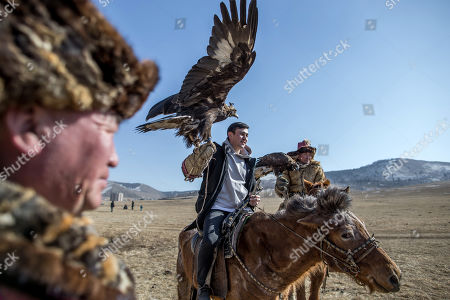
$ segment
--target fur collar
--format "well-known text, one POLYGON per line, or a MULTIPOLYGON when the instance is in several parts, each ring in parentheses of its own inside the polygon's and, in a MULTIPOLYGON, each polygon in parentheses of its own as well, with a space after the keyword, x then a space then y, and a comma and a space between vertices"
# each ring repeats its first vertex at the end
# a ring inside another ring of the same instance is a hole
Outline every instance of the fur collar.
POLYGON ((299 168, 307 168, 309 166, 313 166, 315 167, 320 166, 320 162, 319 161, 311 160, 312 161, 308 164, 301 164, 298 160, 297 162, 299 166, 299 168))

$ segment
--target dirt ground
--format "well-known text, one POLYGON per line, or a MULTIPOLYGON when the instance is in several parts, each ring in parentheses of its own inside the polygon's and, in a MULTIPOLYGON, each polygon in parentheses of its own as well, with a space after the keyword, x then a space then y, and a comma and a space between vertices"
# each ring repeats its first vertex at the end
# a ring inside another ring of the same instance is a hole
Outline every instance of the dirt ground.
MULTIPOLYGON (((402 270, 402 284, 400 292, 393 294, 370 294, 363 288, 344 275, 331 273, 327 283, 327 288, 321 299, 450 299, 450 182, 443 182, 418 186, 369 192, 353 192, 353 211, 365 221, 369 230, 381 241, 381 245, 402 270)), ((107 202, 95 211, 86 214, 93 219, 100 234, 111 239, 115 238, 125 233, 133 226, 139 228, 140 232, 133 240, 121 246, 118 254, 133 271, 137 284, 137 293, 140 300, 151 300, 176 299, 176 275, 177 239, 179 231, 194 219, 194 199, 174 200, 138 201, 134 211, 124 210, 117 204, 112 214, 107 202), (144 208, 142 212, 137 209, 142 202, 144 208), (150 219, 150 225, 143 224, 150 219)), ((261 205, 267 212, 274 212, 281 200, 273 198, 263 198, 261 205)))

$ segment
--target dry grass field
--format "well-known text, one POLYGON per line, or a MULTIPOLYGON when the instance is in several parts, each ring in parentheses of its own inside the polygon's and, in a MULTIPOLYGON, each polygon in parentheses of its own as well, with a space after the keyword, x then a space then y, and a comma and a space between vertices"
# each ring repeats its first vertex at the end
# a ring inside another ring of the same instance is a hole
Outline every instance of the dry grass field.
MULTIPOLYGON (((365 221, 369 229, 381 241, 382 246, 401 268, 403 274, 401 291, 394 294, 371 294, 344 275, 331 273, 327 283, 326 293, 322 294, 322 299, 450 299, 450 182, 443 182, 412 187, 408 187, 364 193, 353 192, 353 211, 365 221)), ((124 210, 117 205, 112 214, 107 203, 95 211, 86 214, 93 219, 100 234, 111 239, 118 237, 126 232, 135 224, 141 231, 133 240, 121 246, 118 254, 132 270, 136 279, 139 300, 161 299, 176 299, 176 275, 177 239, 179 231, 194 219, 194 199, 177 200, 139 201, 137 207, 143 202, 144 212, 124 210), (151 212, 153 216, 152 224, 144 225, 145 212, 151 212)), ((271 198, 263 198, 261 205, 268 212, 275 212, 280 200, 271 198)))

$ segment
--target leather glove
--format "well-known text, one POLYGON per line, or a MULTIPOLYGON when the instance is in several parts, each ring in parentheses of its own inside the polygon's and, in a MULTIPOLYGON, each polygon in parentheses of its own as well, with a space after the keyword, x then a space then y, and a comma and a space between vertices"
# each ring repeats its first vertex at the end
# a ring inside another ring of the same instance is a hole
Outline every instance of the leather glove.
POLYGON ((185 181, 192 181, 196 178, 202 177, 203 172, 208 165, 216 150, 215 144, 211 142, 207 142, 199 147, 194 149, 192 154, 185 159, 182 164, 182 171, 185 177, 185 181))

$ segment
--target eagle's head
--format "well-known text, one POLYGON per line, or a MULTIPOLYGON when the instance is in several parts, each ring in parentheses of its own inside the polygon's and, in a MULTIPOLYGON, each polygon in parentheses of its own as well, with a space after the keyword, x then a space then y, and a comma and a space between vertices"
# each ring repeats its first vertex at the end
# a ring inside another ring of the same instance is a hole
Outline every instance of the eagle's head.
POLYGON ((224 106, 225 112, 227 117, 234 117, 238 118, 237 112, 236 108, 235 108, 233 103, 229 103, 229 105, 224 104, 224 106))

